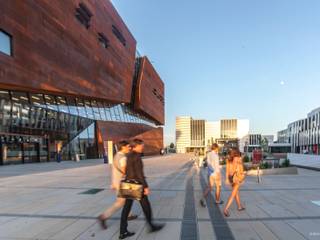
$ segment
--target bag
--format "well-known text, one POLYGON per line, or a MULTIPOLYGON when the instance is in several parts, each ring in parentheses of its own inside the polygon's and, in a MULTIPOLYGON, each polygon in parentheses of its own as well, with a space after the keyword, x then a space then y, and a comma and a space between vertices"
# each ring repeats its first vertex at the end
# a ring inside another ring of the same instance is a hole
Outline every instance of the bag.
POLYGON ((136 200, 140 201, 142 199, 143 195, 143 191, 144 189, 142 184, 135 180, 122 180, 120 183, 120 189, 119 187, 118 197, 123 198, 129 199, 136 200))
POLYGON ((243 173, 235 172, 232 176, 232 183, 238 183, 238 184, 243 182, 245 179, 246 175, 243 173))

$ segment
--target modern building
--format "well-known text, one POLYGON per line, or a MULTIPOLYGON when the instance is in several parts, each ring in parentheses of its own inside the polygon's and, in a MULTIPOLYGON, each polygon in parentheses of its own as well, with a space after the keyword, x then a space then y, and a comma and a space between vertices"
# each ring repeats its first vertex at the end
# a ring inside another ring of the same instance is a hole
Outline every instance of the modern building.
POLYGON ((177 152, 180 153, 192 152, 196 150, 203 152, 213 143, 217 143, 225 148, 232 147, 239 147, 243 151, 245 143, 241 140, 249 133, 249 120, 229 119, 225 119, 218 121, 214 122, 210 122, 205 120, 195 120, 191 117, 176 117, 176 140, 177 152))
POLYGON ((280 131, 277 133, 277 143, 289 143, 288 129, 285 129, 280 131))
POLYGON ((309 113, 306 118, 293 122, 288 125, 287 129, 278 132, 278 143, 291 143, 291 152, 293 153, 316 154, 320 155, 320 108, 317 108, 309 113))
POLYGON ((36 1, 27 0, 23 1, 0 1, 0 148, 0 164, 54 161, 61 158, 65 160, 72 159, 101 157, 106 153, 111 160, 115 142, 123 139, 142 138, 146 144, 146 154, 158 154, 163 147, 164 103, 164 84, 148 58, 139 56, 136 50, 136 41, 110 1, 102 0, 36 1))

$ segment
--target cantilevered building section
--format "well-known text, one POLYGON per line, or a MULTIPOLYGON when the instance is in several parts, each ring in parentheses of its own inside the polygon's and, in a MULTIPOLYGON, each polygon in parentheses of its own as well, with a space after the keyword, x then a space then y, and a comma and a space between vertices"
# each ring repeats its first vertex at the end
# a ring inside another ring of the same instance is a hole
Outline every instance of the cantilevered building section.
POLYGON ((164 83, 146 56, 142 57, 137 54, 135 39, 113 6, 111 1, 103 0, 33 1, 29 0, 23 1, 0 1, 1 16, 0 22, 0 164, 54 161, 58 158, 62 160, 96 158, 108 154, 111 160, 116 141, 138 137, 146 141, 146 154, 158 154, 163 147, 163 132, 165 103, 164 94, 164 83))

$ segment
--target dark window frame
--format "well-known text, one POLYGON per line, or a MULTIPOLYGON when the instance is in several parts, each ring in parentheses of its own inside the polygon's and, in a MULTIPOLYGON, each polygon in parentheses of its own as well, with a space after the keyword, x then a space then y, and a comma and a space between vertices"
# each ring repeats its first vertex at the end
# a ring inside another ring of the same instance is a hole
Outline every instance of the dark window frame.
POLYGON ((116 37, 121 43, 123 46, 126 46, 126 40, 125 38, 119 29, 114 25, 112 25, 112 31, 113 33, 116 37))
POLYGON ((88 29, 90 28, 90 22, 91 18, 93 15, 92 13, 87 6, 83 3, 79 3, 78 7, 76 8, 75 15, 76 19, 83 25, 88 29))
POLYGON ((99 32, 98 35, 98 40, 101 45, 105 48, 107 49, 110 45, 110 41, 109 40, 102 32, 99 32))
POLYGON ((0 27, 0 32, 1 32, 9 37, 10 50, 10 54, 9 55, 4 52, 0 51, 0 54, 7 56, 13 57, 14 56, 13 51, 14 53, 13 48, 13 35, 1 28, 0 27))

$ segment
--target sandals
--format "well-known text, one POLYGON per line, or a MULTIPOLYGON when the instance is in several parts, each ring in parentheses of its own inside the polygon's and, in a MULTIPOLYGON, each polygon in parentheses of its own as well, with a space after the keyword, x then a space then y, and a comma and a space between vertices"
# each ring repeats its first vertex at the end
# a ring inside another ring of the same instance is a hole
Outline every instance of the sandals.
POLYGON ((224 216, 228 218, 229 216, 230 218, 230 214, 228 210, 224 210, 223 212, 224 216))
POLYGON ((219 202, 215 202, 216 205, 220 205, 224 204, 224 201, 220 200, 219 202))
POLYGON ((244 207, 240 207, 242 208, 238 208, 238 211, 243 211, 247 208, 244 207))
POLYGON ((101 215, 100 217, 99 215, 98 220, 102 229, 105 230, 108 228, 107 224, 106 223, 106 219, 103 219, 101 215))

